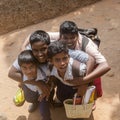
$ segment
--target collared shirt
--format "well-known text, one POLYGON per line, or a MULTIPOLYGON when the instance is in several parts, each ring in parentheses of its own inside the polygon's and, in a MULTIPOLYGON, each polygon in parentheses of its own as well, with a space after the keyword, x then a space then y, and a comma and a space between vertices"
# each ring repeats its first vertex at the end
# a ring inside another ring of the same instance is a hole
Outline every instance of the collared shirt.
MULTIPOLYGON (((47 72, 47 67, 48 66, 44 65, 39 66, 42 68, 40 69, 38 67, 37 72, 37 79, 36 77, 35 81, 39 81, 40 80, 45 81, 46 79, 46 74, 48 73, 43 74, 41 70, 42 69, 42 70, 47 72)), ((34 85, 30 84, 25 84, 29 89, 35 92, 38 91, 40 95, 42 93, 41 89, 34 85)), ((13 64, 14 67, 19 71, 21 71, 20 67, 18 63, 18 59, 16 59, 13 64)), ((23 75, 23 81, 27 81, 28 79, 26 75, 23 75)), ((49 71, 48 74, 50 74, 49 71)))
MULTIPOLYGON (((64 77, 64 79, 59 76, 58 72, 56 67, 54 66, 51 72, 51 75, 56 77, 57 78, 63 83, 67 85, 71 85, 67 83, 63 80, 69 80, 67 79, 72 80, 73 79, 72 66, 73 62, 73 58, 70 58, 66 71, 64 77)), ((79 71, 79 75, 82 77, 85 75, 86 71, 86 64, 82 63, 80 63, 79 69, 80 67, 79 71)))

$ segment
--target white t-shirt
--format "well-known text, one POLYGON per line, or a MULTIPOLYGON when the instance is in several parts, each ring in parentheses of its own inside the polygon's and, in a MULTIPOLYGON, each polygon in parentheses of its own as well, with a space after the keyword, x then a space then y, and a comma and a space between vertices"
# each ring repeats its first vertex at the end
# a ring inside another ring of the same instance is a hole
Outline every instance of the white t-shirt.
MULTIPOLYGON (((51 72, 51 75, 56 77, 57 78, 63 83, 67 85, 68 85, 72 86, 64 81, 65 80, 71 79, 72 80, 73 79, 72 66, 73 62, 73 58, 70 58, 66 71, 64 77, 64 79, 62 79, 59 75, 56 67, 54 66, 51 72)), ((86 64, 82 63, 80 63, 80 65, 79 69, 80 67, 79 71, 79 75, 82 77, 85 75, 86 71, 86 64)))

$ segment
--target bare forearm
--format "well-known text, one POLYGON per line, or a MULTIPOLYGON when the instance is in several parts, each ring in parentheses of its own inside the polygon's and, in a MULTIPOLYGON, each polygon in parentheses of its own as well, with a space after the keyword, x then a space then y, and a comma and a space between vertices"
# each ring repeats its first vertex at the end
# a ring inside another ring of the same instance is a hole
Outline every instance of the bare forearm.
POLYGON ((82 79, 86 81, 86 80, 90 80, 91 79, 92 80, 97 78, 103 75, 109 71, 111 69, 107 63, 108 62, 105 62, 100 64, 89 74, 87 75, 82 79))
POLYGON ((85 85, 91 82, 93 80, 89 79, 91 80, 83 80, 83 78, 79 77, 77 77, 71 80, 67 79, 69 80, 63 80, 67 83, 68 83, 73 86, 78 86, 85 85))
POLYGON ((17 73, 13 74, 8 74, 8 77, 18 82, 23 82, 22 78, 22 74, 20 73, 17 73))
POLYGON ((18 82, 22 82, 23 81, 22 78, 22 74, 19 70, 18 72, 17 69, 13 66, 11 66, 8 72, 8 77, 18 82))

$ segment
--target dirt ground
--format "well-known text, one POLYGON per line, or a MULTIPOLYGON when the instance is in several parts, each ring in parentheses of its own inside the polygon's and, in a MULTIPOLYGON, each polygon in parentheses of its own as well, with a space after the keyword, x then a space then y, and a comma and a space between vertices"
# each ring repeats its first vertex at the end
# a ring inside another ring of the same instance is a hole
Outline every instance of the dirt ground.
MULTIPOLYGON (((9 67, 15 59, 18 54, 20 50, 21 45, 26 37, 32 32, 38 29, 42 29, 46 31, 58 31, 59 29, 59 25, 65 20, 72 20, 76 22, 79 27, 83 28, 87 28, 96 27, 98 28, 101 41, 100 51, 104 54, 108 62, 112 69, 106 74, 102 77, 102 82, 103 90, 104 92, 102 97, 97 100, 97 107, 95 111, 93 112, 93 116, 89 119, 86 120, 120 120, 120 73, 119 75, 120 67, 120 42, 119 38, 120 32, 120 1, 118 0, 104 0, 102 1, 97 3, 83 8, 77 9, 74 11, 70 13, 53 19, 47 20, 41 23, 27 27, 23 29, 16 30, 4 35, 0 36, 0 79, 0 113, 0 117, 2 114, 6 116, 8 120, 40 120, 40 116, 38 110, 31 114, 28 113, 27 109, 29 105, 26 101, 22 107, 17 107, 14 105, 12 100, 18 88, 17 83, 8 78, 7 75, 9 67)), ((57 108, 51 110, 53 120, 68 120, 65 115, 64 108, 57 108)), ((0 120, 2 120, 1 117, 0 118, 0 120)))

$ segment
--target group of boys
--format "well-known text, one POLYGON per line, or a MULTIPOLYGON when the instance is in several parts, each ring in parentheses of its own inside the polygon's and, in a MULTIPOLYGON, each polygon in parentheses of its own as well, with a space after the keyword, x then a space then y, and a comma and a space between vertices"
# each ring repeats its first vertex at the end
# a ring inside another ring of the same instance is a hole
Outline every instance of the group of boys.
MULTIPOLYGON (((60 26, 60 31, 58 32, 48 32, 48 33, 42 30, 38 30, 31 34, 24 43, 22 48, 22 52, 18 55, 18 57, 11 67, 10 68, 8 75, 10 78, 20 83, 20 88, 21 86, 23 90, 25 95, 25 100, 28 102, 32 103, 27 111, 32 112, 39 106, 40 113, 42 117, 42 120, 51 120, 50 108, 49 107, 49 102, 48 102, 54 92, 54 87, 55 85, 57 89, 56 92, 56 97, 62 104, 65 99, 72 98, 77 91, 78 95, 83 96, 89 84, 92 83, 94 84, 95 79, 101 76, 110 70, 110 68, 105 58, 98 50, 97 46, 88 38, 89 41, 87 45, 86 44, 85 52, 81 52, 82 45, 82 41, 83 35, 82 35, 78 32, 78 28, 76 24, 74 22, 70 21, 64 21, 60 26), (78 71, 76 73, 72 70, 75 69, 78 71), (49 85, 49 81, 54 82, 49 85), (75 88, 72 88, 76 86, 79 86, 75 88), (25 49, 29 49, 30 50, 25 50, 25 49)), ((98 79, 100 84, 97 84, 96 87, 101 87, 100 79, 98 79)))

